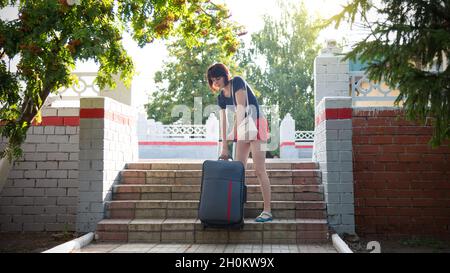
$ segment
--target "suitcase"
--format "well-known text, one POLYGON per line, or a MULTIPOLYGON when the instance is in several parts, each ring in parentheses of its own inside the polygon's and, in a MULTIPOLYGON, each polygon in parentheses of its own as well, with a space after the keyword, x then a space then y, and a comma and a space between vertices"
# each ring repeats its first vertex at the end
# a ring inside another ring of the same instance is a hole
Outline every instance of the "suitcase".
POLYGON ((209 227, 218 228, 242 228, 244 224, 244 203, 246 202, 247 188, 245 184, 245 169, 241 161, 211 160, 207 160, 203 162, 202 173, 202 178, 200 199, 198 213, 199 218, 202 224, 203 228, 209 227))

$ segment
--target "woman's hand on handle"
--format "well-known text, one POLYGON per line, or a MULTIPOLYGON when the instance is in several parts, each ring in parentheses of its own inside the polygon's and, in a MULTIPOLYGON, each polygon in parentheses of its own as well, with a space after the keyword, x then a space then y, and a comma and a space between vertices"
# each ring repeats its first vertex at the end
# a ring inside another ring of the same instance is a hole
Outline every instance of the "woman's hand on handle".
POLYGON ((228 160, 233 158, 227 154, 229 153, 224 154, 223 152, 219 157, 219 160, 228 160))

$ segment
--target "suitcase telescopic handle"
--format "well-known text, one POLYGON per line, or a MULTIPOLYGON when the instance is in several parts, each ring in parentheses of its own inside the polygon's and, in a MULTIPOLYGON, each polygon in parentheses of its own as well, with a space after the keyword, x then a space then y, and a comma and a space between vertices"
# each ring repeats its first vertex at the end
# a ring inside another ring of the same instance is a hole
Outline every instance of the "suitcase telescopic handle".
POLYGON ((232 156, 227 155, 229 156, 225 157, 219 156, 218 160, 223 160, 232 161, 233 160, 232 156))

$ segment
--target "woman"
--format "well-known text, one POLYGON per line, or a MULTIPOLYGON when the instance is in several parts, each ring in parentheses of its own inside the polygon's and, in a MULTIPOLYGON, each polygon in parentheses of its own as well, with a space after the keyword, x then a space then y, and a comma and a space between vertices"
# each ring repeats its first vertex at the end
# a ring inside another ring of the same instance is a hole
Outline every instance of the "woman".
POLYGON ((220 158, 227 159, 229 154, 227 140, 234 140, 237 142, 236 147, 236 160, 241 161, 245 167, 251 149, 253 162, 257 178, 260 184, 264 203, 264 207, 262 213, 254 220, 257 222, 265 222, 272 221, 273 217, 271 213, 271 193, 270 184, 265 165, 265 151, 262 151, 261 144, 267 142, 269 135, 267 121, 259 110, 259 105, 251 89, 241 77, 236 77, 232 78, 227 67, 224 64, 218 63, 209 67, 207 71, 207 78, 210 89, 214 92, 220 92, 218 96, 218 104, 221 108, 220 113, 222 141, 222 150, 220 158), (237 129, 247 114, 245 109, 247 104, 247 98, 250 108, 255 110, 252 116, 258 129, 258 133, 255 140, 241 140, 242 138, 237 136, 237 129), (227 126, 226 115, 225 108, 236 110, 235 124, 230 135, 226 138, 227 126))

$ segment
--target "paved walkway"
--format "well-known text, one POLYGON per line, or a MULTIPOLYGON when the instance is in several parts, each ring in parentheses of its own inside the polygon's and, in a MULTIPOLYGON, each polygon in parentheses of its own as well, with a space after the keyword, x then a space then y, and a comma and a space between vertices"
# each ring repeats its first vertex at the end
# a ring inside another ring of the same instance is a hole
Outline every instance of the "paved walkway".
POLYGON ((79 253, 338 253, 331 243, 327 244, 302 244, 298 245, 294 244, 216 244, 132 244, 128 243, 122 244, 92 243, 76 252, 79 253))

